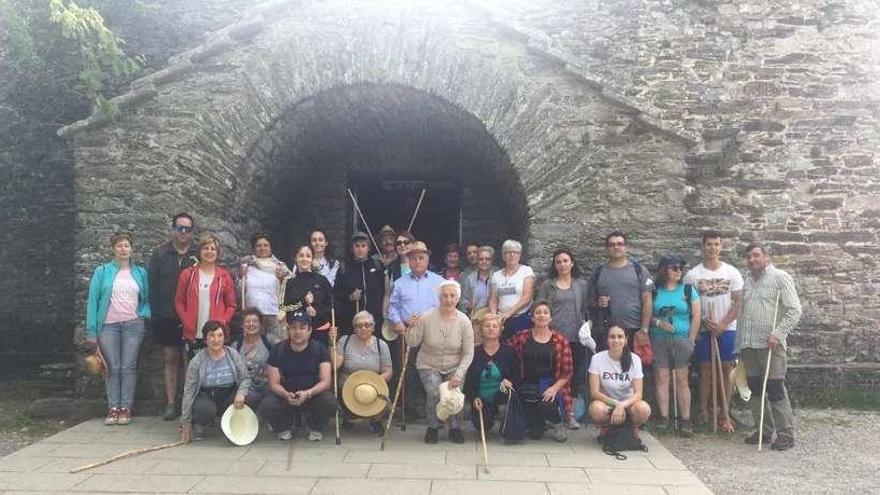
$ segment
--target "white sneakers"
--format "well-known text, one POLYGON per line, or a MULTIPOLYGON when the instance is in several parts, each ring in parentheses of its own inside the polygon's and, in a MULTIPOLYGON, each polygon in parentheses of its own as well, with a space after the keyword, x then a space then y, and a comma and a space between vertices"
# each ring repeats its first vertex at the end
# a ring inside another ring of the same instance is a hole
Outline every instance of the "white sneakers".
POLYGON ((277 436, 278 439, 282 441, 290 441, 293 437, 293 431, 289 429, 280 432, 277 436))

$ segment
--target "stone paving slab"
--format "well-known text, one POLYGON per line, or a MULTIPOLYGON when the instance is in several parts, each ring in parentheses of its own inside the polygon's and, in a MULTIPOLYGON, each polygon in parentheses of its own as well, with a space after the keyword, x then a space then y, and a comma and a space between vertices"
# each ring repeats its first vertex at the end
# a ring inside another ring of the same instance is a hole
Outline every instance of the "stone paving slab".
POLYGON ((301 431, 293 442, 291 471, 286 470, 290 442, 281 442, 264 430, 253 445, 238 448, 225 440, 219 432, 191 444, 133 457, 72 475, 70 469, 112 457, 128 450, 175 442, 178 436, 177 423, 141 416, 128 426, 105 427, 100 420, 86 422, 0 459, 0 491, 5 495, 13 493, 43 494, 56 493, 164 493, 215 494, 262 493, 327 494, 352 493, 358 495, 431 494, 554 495, 606 493, 623 489, 629 495, 703 495, 711 493, 681 462, 647 433, 642 436, 650 452, 630 452, 625 462, 601 453, 592 428, 571 432, 568 443, 560 444, 546 438, 517 445, 504 445, 494 435, 489 444, 489 473, 483 471, 482 451, 476 432, 466 432, 468 442, 453 445, 442 431, 438 445, 423 444, 424 425, 410 424, 406 431, 392 430, 385 451, 380 450, 380 439, 363 430, 344 432, 339 446, 329 434, 323 442, 306 442, 301 431))

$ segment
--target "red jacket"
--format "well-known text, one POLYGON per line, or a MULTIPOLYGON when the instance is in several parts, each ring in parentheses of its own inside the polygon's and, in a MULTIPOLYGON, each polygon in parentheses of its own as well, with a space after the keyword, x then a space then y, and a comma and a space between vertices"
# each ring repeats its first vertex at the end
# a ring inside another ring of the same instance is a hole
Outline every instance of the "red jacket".
MULTIPOLYGON (((200 333, 201 329, 197 329, 199 297, 198 291, 200 274, 198 264, 183 270, 179 275, 175 297, 175 309, 183 328, 183 336, 185 340, 193 340, 201 337, 200 333)), ((226 269, 216 266, 210 289, 210 303, 209 320, 216 320, 228 325, 235 313, 237 304, 235 288, 231 275, 226 269)))

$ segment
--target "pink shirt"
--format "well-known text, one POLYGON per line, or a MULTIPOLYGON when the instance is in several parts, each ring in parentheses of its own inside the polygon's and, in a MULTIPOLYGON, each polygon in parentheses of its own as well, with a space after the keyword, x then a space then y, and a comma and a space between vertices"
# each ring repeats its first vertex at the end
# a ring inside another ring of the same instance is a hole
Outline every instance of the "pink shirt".
POLYGON ((139 295, 139 287, 131 274, 130 266, 119 270, 114 279, 110 302, 106 318, 104 324, 109 324, 132 320, 138 318, 137 310, 139 295))

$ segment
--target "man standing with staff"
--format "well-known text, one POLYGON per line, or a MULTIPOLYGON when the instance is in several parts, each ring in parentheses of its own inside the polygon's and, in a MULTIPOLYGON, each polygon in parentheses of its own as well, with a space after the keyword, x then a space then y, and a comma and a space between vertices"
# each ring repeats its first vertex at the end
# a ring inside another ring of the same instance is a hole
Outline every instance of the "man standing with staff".
MULTIPOLYGON (((736 320, 740 308, 743 284, 743 278, 738 270, 721 260, 722 247, 722 238, 720 232, 711 230, 702 233, 702 263, 689 270, 684 279, 684 283, 697 289, 699 296, 703 318, 702 327, 695 350, 700 372, 699 391, 700 420, 708 420, 708 408, 711 392, 710 388, 713 361, 711 340, 715 338, 722 368, 721 381, 724 386, 722 392, 726 397, 726 404, 730 405, 732 388, 725 378, 729 376, 735 360, 736 320)), ((734 432, 734 426, 730 418, 729 406, 721 412, 718 424, 723 432, 734 432)))
POLYGON ((776 438, 771 445, 771 449, 781 451, 794 447, 793 414, 784 381, 787 367, 786 342, 788 334, 796 327, 802 311, 792 276, 771 264, 768 248, 760 244, 749 244, 746 249, 748 273, 744 283, 742 311, 739 316, 736 346, 746 368, 749 387, 753 394, 750 401, 753 418, 759 430, 744 440, 748 444, 757 444, 761 441, 771 441, 775 427, 776 438), (760 434, 764 388, 770 414, 766 416, 763 428, 763 440, 760 434))

